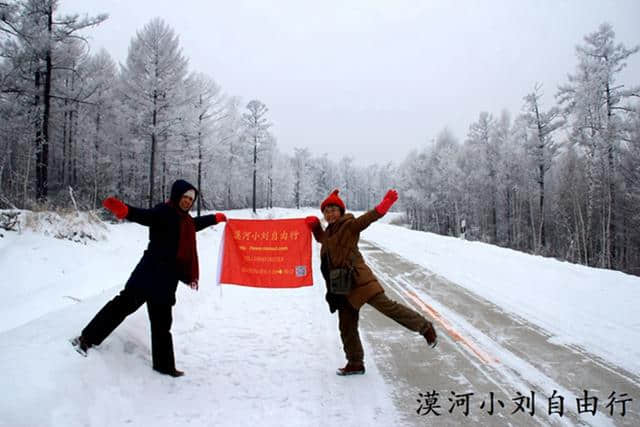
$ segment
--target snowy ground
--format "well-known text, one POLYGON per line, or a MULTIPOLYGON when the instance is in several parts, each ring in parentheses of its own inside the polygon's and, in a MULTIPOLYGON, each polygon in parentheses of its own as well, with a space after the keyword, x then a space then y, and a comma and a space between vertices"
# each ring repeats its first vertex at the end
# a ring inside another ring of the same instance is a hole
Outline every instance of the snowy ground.
MULTIPOLYGON (((212 227, 198 234, 202 279, 199 293, 180 286, 173 327, 177 365, 188 374, 178 380, 159 375, 150 370, 149 329, 144 307, 130 317, 97 349, 85 359, 77 355, 68 343, 104 303, 113 297, 122 287, 146 246, 147 229, 135 224, 93 224, 89 229, 98 240, 84 239, 86 244, 53 238, 61 220, 39 220, 23 226, 21 233, 5 232, 0 240, 0 367, 3 373, 0 377, 0 425, 14 426, 137 425, 398 425, 403 418, 393 400, 394 384, 384 380, 374 363, 367 364, 367 375, 345 379, 333 375, 334 369, 344 363, 337 330, 337 317, 329 314, 323 299, 324 290, 314 246, 314 286, 300 289, 269 290, 215 285, 221 226, 212 227)), ((482 244, 407 230, 378 222, 363 233, 363 238, 426 268, 548 331, 557 343, 576 345, 636 375, 640 374, 640 325, 635 307, 640 303, 640 279, 620 273, 582 267, 482 244)), ((259 212, 261 217, 303 217, 318 210, 276 210, 259 212)), ((229 217, 250 217, 249 210, 226 212, 229 217)))
MULTIPOLYGON (((197 234, 202 276, 200 292, 194 292, 184 286, 179 289, 173 328, 177 365, 188 374, 178 380, 157 374, 151 370, 148 322, 144 308, 132 315, 96 350, 85 359, 74 352, 67 340, 76 334, 104 303, 121 289, 146 245, 147 230, 137 224, 108 225, 109 235, 107 241, 89 242, 85 245, 57 239, 26 230, 20 235, 8 232, 0 241, 0 270, 2 274, 0 309, 0 387, 3 397, 0 403, 0 426, 150 425, 165 426, 188 425, 392 425, 397 416, 386 386, 372 364, 368 374, 348 382, 334 374, 335 369, 343 364, 335 316, 330 316, 324 302, 323 287, 317 286, 298 289, 266 290, 233 286, 218 287, 215 283, 218 247, 222 231, 220 225, 197 234)), ((314 264, 315 283, 320 283, 319 268, 314 264)), ((236 211, 229 215, 247 217, 250 213, 236 211)), ((285 216, 288 212, 276 212, 277 217, 285 216)))

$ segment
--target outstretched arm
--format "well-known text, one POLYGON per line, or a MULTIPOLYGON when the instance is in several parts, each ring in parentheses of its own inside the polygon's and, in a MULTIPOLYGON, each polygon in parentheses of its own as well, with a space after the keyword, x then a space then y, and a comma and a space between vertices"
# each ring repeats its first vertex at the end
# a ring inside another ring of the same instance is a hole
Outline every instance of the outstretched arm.
POLYGON ((357 232, 360 232, 367 228, 370 224, 382 217, 383 215, 379 214, 375 209, 373 209, 356 218, 353 223, 355 228, 357 232))
POLYGON ((398 198, 398 193, 394 190, 389 190, 386 194, 381 202, 372 210, 367 212, 359 217, 355 221, 355 226, 358 232, 359 232, 365 229, 373 222, 379 219, 386 214, 389 209, 395 202, 398 198))
POLYGON ((125 217, 127 220, 146 226, 150 226, 156 222, 159 216, 159 208, 155 207, 151 209, 146 209, 134 207, 129 205, 125 205, 127 208, 127 213, 125 217))
POLYGON ((109 197, 103 201, 103 206, 114 214, 119 219, 126 219, 149 227, 154 221, 154 209, 143 209, 134 207, 126 204, 115 197, 109 197))
POLYGON ((225 214, 221 213, 212 214, 196 217, 194 218, 195 228, 196 232, 200 231, 209 226, 214 225, 227 220, 225 214))
POLYGON ((166 222, 169 208, 167 204, 160 204, 150 209, 139 208, 129 205, 114 197, 109 197, 103 201, 103 206, 113 213, 118 219, 125 219, 148 227, 162 222, 166 222))

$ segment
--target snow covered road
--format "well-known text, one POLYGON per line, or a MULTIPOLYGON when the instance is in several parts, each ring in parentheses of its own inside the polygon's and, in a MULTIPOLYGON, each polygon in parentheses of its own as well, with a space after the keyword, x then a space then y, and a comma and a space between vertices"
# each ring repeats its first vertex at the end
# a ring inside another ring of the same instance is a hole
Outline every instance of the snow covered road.
POLYGON ((640 378, 621 368, 610 364, 578 347, 555 343, 549 333, 434 273, 395 254, 390 253, 371 243, 361 241, 361 250, 390 295, 433 319, 439 334, 439 344, 434 351, 424 343, 417 343, 413 335, 369 307, 363 309, 361 329, 373 348, 372 357, 388 383, 394 384, 394 398, 405 422, 423 426, 427 419, 441 425, 461 425, 467 423, 487 425, 640 425, 637 404, 628 401, 625 416, 620 415, 620 403, 614 405, 614 416, 603 410, 611 391, 626 392, 629 397, 640 396, 640 378), (584 390, 604 401, 593 416, 591 412, 579 413, 576 399, 584 399, 584 390), (434 410, 425 409, 428 393, 432 394, 434 410), (563 416, 559 416, 558 396, 563 396, 563 416), (492 411, 490 405, 492 398, 494 405, 492 411))

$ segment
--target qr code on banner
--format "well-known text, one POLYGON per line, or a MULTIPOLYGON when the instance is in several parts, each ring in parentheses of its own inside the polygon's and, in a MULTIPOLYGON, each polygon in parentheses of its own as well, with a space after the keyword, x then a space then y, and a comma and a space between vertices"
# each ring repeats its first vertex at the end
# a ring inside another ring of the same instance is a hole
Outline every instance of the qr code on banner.
POLYGON ((302 265, 304 266, 297 266, 295 267, 296 277, 303 277, 307 275, 307 271, 306 266, 302 265))

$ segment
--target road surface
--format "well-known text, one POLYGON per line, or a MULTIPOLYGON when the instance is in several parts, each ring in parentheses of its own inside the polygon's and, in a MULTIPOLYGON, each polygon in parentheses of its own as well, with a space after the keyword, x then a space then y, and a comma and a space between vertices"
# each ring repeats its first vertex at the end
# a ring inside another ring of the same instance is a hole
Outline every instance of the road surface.
POLYGON ((386 252, 370 242, 361 241, 360 248, 367 262, 382 283, 390 297, 404 303, 432 319, 439 335, 438 346, 432 350, 423 339, 366 305, 361 311, 360 332, 367 343, 365 363, 376 363, 386 381, 394 390, 394 399, 404 419, 398 421, 406 425, 475 425, 508 426, 567 425, 640 426, 640 379, 620 367, 613 366, 582 349, 558 343, 547 332, 455 284, 394 254, 386 252))

